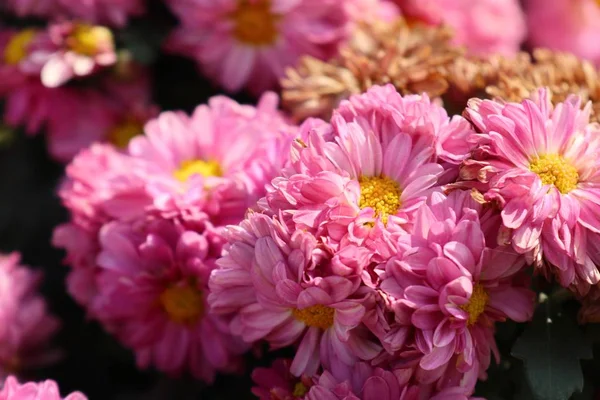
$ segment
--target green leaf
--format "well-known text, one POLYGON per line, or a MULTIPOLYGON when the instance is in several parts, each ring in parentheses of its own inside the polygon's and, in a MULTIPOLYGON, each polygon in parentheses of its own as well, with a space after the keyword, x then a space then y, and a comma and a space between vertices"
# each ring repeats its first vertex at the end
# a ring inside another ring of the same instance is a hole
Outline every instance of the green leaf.
POLYGON ((579 359, 592 358, 592 349, 576 322, 575 316, 565 313, 561 306, 550 300, 545 300, 537 309, 532 322, 517 341, 511 353, 524 361, 525 373, 530 389, 537 400, 568 400, 574 392, 582 392, 584 380, 579 359))

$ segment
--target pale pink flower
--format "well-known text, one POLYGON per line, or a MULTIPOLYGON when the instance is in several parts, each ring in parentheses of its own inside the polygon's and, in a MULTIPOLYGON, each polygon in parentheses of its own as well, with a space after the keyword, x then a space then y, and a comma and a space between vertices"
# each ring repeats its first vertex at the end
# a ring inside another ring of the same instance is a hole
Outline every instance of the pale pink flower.
POLYGON ((58 352, 48 347, 51 337, 59 328, 59 321, 48 313, 46 302, 37 292, 41 275, 20 265, 20 255, 16 253, 6 255, 0 255, 0 379, 10 373, 20 372, 27 369, 42 366, 54 362, 60 356, 58 352))
POLYGON ((107 329, 135 351, 138 366, 144 368, 152 366, 170 374, 189 372, 194 376, 207 382, 212 382, 217 371, 234 372, 241 360, 237 357, 248 349, 242 341, 231 336, 226 319, 210 313, 205 300, 209 293, 208 278, 218 255, 203 235, 185 229, 181 225, 163 220, 142 220, 131 224, 115 222, 105 225, 99 234, 100 250, 97 260, 100 271, 97 277, 98 285, 98 294, 92 304, 93 312, 107 329))
POLYGON ((63 398, 60 394, 58 386, 55 381, 47 380, 39 383, 31 382, 20 384, 15 377, 10 376, 5 381, 0 392, 0 400, 29 400, 33 399, 38 400, 87 400, 86 396, 79 392, 74 392, 63 398))
POLYGON ((595 233, 600 233, 600 215, 597 208, 600 203, 600 170, 598 166, 600 151, 599 125, 589 123, 591 103, 582 109, 579 97, 572 96, 555 107, 551 104, 549 91, 539 90, 533 100, 526 100, 519 104, 515 103, 501 104, 490 101, 471 100, 466 113, 478 131, 472 140, 479 148, 461 169, 463 179, 475 179, 483 183, 484 199, 496 203, 502 210, 502 219, 507 231, 507 239, 518 252, 531 254, 539 267, 544 261, 563 286, 575 285, 582 292, 600 280, 596 264, 599 260, 595 233))
POLYGON ((275 218, 253 212, 239 227, 231 227, 226 234, 230 242, 226 255, 218 261, 219 267, 213 272, 210 282, 211 294, 208 300, 214 313, 236 312, 231 328, 235 334, 240 334, 247 343, 264 339, 275 349, 299 343, 290 371, 297 376, 304 374, 313 375, 321 363, 327 367, 340 367, 349 366, 361 359, 368 360, 377 356, 381 348, 366 335, 366 330, 361 322, 366 310, 363 304, 372 292, 360 289, 360 278, 356 275, 348 277, 336 276, 332 271, 335 267, 329 255, 319 248, 316 238, 302 230, 290 231, 275 218))
POLYGON ((541 0, 526 0, 524 3, 526 8, 529 33, 529 42, 532 46, 548 48, 572 53, 582 58, 590 60, 596 64, 600 64, 600 51, 597 46, 592 45, 600 38, 600 6, 596 0, 556 0, 549 2, 541 0))
POLYGON ((210 219, 213 225, 235 224, 242 220, 247 209, 253 206, 265 191, 264 186, 281 170, 288 157, 291 142, 298 128, 288 124, 277 110, 277 95, 268 92, 261 99, 256 107, 241 105, 226 97, 215 97, 209 100, 209 104, 197 107, 191 118, 180 112, 165 112, 145 125, 145 136, 134 137, 127 150, 131 158, 144 165, 143 177, 148 192, 152 197, 154 207, 166 216, 178 213, 190 214, 192 218, 210 219))
POLYGON ((48 36, 56 48, 54 52, 48 54, 40 75, 42 83, 46 86, 52 88, 60 86, 73 78, 87 76, 103 68, 114 65, 117 61, 113 34, 108 28, 101 26, 96 26, 83 23, 62 22, 48 26, 48 36))
POLYGON ((309 55, 325 60, 334 56, 341 42, 348 37, 351 22, 345 5, 355 0, 300 0, 291 2, 283 0, 243 0, 203 1, 169 0, 168 4, 181 21, 181 25, 170 39, 168 49, 192 57, 207 76, 230 91, 237 91, 245 87, 256 93, 277 87, 278 79, 283 76, 285 68, 295 64, 301 55, 309 55))
MULTIPOLYGON (((524 14, 518 0, 482 0, 475 2, 467 0, 395 0, 405 16, 431 24, 437 25, 443 23, 449 25, 454 31, 454 43, 464 45, 472 53, 484 55, 494 53, 500 53, 506 55, 515 55, 526 36, 527 28, 524 14)), ((542 6, 539 11, 546 10, 546 6, 542 6)))
POLYGON ((277 359, 272 363, 271 367, 267 368, 260 367, 256 368, 252 371, 252 379, 255 385, 252 389, 252 393, 261 400, 297 400, 304 399, 306 394, 313 383, 312 377, 303 376, 300 378, 293 376, 290 372, 290 366, 293 360, 285 359, 277 359))
POLYGON ((421 207, 416 217, 413 233, 399 238, 397 256, 388 261, 381 279, 380 290, 388 296, 395 319, 385 340, 388 351, 400 351, 399 358, 417 359, 424 384, 445 376, 444 382, 450 381, 448 366, 456 366, 459 373, 478 373, 482 379, 490 363, 491 353, 499 356, 493 336, 495 322, 510 319, 521 323, 532 318, 535 294, 528 289, 528 281, 522 271, 526 260, 509 247, 495 245, 500 222, 472 199, 470 192, 454 191, 447 197, 440 193, 433 193, 425 206, 421 207), (487 233, 488 228, 495 234, 487 233))

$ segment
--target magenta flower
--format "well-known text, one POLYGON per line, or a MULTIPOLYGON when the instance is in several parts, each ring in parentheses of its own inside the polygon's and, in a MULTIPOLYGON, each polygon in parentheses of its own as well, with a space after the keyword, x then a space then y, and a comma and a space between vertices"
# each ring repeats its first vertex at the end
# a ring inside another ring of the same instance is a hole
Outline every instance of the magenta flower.
MULTIPOLYGON (((400 351, 400 356, 409 359, 408 354, 413 353, 412 359, 417 358, 422 380, 426 383, 452 372, 446 367, 455 365, 460 373, 479 372, 483 378, 490 362, 491 352, 498 356, 493 336, 495 322, 511 319, 522 323, 532 318, 535 295, 528 287, 528 283, 521 271, 525 265, 525 259, 508 247, 495 245, 500 221, 472 199, 469 192, 453 191, 448 197, 435 192, 417 214, 412 234, 401 237, 398 243, 398 255, 387 262, 381 281, 380 289, 389 299, 396 318, 384 342, 388 351, 400 351)), ((443 381, 451 381, 448 376, 443 381)))
POLYGON ((313 383, 312 378, 305 376, 298 378, 294 376, 290 373, 290 366, 292 361, 287 359, 276 359, 270 368, 255 368, 252 373, 252 378, 256 386, 252 387, 252 393, 261 400, 295 400, 304 399, 306 394, 313 383))
POLYGON ((575 285, 582 292, 600 280, 600 274, 596 266, 599 260, 595 233, 600 233, 600 218, 597 209, 600 199, 600 170, 598 166, 600 143, 597 125, 588 123, 591 104, 580 110, 581 102, 574 96, 553 108, 547 90, 539 90, 535 100, 526 100, 520 104, 501 104, 490 101, 472 100, 466 112, 479 132, 472 139, 480 149, 462 167, 461 176, 466 179, 476 179, 483 184, 484 198, 497 204, 502 210, 502 219, 513 247, 519 252, 532 254, 539 267, 544 260, 563 286, 575 285))
POLYGON ((596 64, 600 64, 600 50, 591 43, 600 35, 600 6, 596 0, 580 0, 576 1, 562 0, 547 2, 540 0, 525 0, 529 33, 529 42, 532 46, 548 48, 572 53, 582 58, 590 60, 596 64))
POLYGON ((0 400, 29 400, 33 399, 40 400, 87 400, 86 396, 79 392, 74 392, 65 397, 61 397, 58 386, 55 381, 49 380, 40 383, 30 382, 19 384, 15 377, 11 376, 6 379, 0 393, 0 400))
POLYGON ((209 293, 207 282, 217 254, 204 236, 174 223, 163 220, 144 220, 132 224, 113 222, 104 226, 99 234, 100 250, 96 261, 100 270, 97 277, 98 294, 91 306, 99 320, 126 345, 135 351, 138 365, 143 368, 151 365, 170 374, 179 374, 187 370, 197 378, 211 383, 217 371, 234 372, 240 361, 237 356, 246 351, 247 345, 230 335, 226 320, 209 312, 205 300, 209 293))
POLYGON ((60 86, 73 78, 87 76, 104 67, 114 65, 117 60, 112 32, 107 27, 78 23, 65 22, 51 25, 47 28, 49 37, 56 49, 53 53, 47 55, 47 59, 41 71, 41 80, 44 85, 51 88, 60 86))
POLYGON ((46 302, 37 292, 37 288, 41 279, 41 275, 20 265, 20 255, 16 253, 0 256, 0 379, 11 373, 20 372, 27 369, 46 365, 57 360, 60 355, 57 351, 48 347, 50 338, 58 329, 60 325, 59 321, 48 313, 46 302))
POLYGON ((290 2, 283 0, 249 0, 201 1, 169 0, 168 4, 181 21, 181 25, 171 38, 168 47, 172 50, 191 57, 195 60, 206 75, 233 93, 245 87, 257 94, 276 87, 279 78, 283 76, 285 67, 294 65, 301 55, 310 55, 322 59, 328 59, 334 56, 340 43, 345 40, 349 32, 350 21, 345 5, 355 0, 302 0, 290 2))
MULTIPOLYGON (((443 23, 448 25, 454 30, 454 44, 463 45, 472 53, 483 55, 494 53, 498 53, 510 56, 515 54, 519 51, 521 43, 525 40, 527 29, 525 17, 518 0, 484 0, 474 3, 467 0, 393 0, 398 4, 405 15, 412 18, 436 25, 443 23)), ((546 10, 543 5, 539 10, 546 10)))
MULTIPOLYGON (((317 240, 309 233, 302 230, 291 232, 275 218, 253 213, 238 227, 231 227, 226 235, 230 242, 226 255, 218 261, 219 267, 213 272, 210 282, 211 294, 208 299, 214 313, 225 313, 236 312, 231 328, 235 334, 240 334, 247 343, 264 339, 275 349, 298 343, 298 349, 291 365, 291 373, 297 376, 304 374, 313 375, 321 363, 327 367, 350 365, 361 359, 368 360, 378 355, 381 348, 366 335, 366 330, 361 324, 370 291, 359 290, 360 280, 357 276, 347 278, 335 275, 330 271, 333 267, 331 257, 319 248, 317 240)), ((364 257, 364 252, 356 248, 356 257, 364 257)))

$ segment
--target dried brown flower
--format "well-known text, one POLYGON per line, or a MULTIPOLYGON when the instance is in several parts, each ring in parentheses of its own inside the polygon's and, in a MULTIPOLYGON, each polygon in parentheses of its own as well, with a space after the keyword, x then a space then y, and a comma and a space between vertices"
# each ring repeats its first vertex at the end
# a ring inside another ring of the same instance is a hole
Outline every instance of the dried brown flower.
POLYGON ((413 26, 403 19, 393 22, 382 22, 364 23, 357 28, 348 44, 341 49, 338 58, 325 62, 309 57, 304 57, 298 67, 287 69, 287 75, 282 81, 284 104, 298 120, 311 116, 327 117, 340 101, 355 93, 363 92, 373 85, 392 83, 401 94, 426 93, 435 98, 446 92, 449 86, 445 76, 446 68, 464 53, 463 49, 450 45, 451 31, 445 27, 434 27, 417 24, 413 26))

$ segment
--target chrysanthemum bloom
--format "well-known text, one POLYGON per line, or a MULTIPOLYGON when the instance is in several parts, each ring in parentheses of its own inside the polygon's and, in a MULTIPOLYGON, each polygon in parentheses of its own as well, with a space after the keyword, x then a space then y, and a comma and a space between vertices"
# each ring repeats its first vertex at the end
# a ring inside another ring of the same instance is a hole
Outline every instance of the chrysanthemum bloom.
POLYGON ((270 368, 255 368, 252 373, 252 379, 255 385, 252 389, 252 393, 261 400, 295 400, 304 399, 306 394, 313 383, 312 377, 303 376, 300 378, 293 376, 290 372, 290 367, 292 360, 286 359, 276 359, 270 368))
POLYGON ((425 200, 428 193, 439 189, 440 180, 445 173, 456 174, 456 166, 444 168, 439 162, 447 160, 457 164, 468 154, 468 147, 460 139, 473 133, 468 123, 460 118, 450 120, 443 108, 430 102, 426 96, 412 96, 402 97, 390 86, 374 87, 364 94, 355 96, 342 103, 331 119, 331 125, 306 124, 300 133, 304 141, 295 142, 291 167, 284 170, 281 177, 274 179, 261 206, 268 212, 275 214, 282 212, 293 220, 297 227, 310 230, 317 236, 326 238, 326 245, 336 250, 338 244, 345 241, 361 244, 377 239, 382 229, 386 228, 391 231, 410 225, 413 215, 425 200))
POLYGON ((415 20, 437 25, 443 23, 449 25, 454 31, 454 43, 466 46, 471 53, 486 55, 493 53, 498 53, 506 55, 514 55, 519 51, 521 43, 525 40, 527 29, 525 17, 518 0, 484 0, 473 2, 466 0, 394 0, 400 7, 404 15, 415 20))
POLYGON ((288 124, 277 110, 277 96, 270 92, 263 96, 256 107, 241 105, 225 97, 213 97, 208 104, 197 107, 192 116, 188 117, 182 113, 166 112, 145 125, 145 135, 133 138, 128 147, 128 155, 145 166, 142 176, 146 183, 146 188, 153 200, 152 205, 166 216, 175 213, 184 213, 192 219, 209 220, 214 225, 235 224, 242 220, 247 209, 254 206, 257 199, 264 195, 264 187, 281 169, 287 160, 292 139, 297 131, 297 127, 288 124))
POLYGON ((164 220, 142 220, 131 224, 116 222, 109 223, 102 228, 99 237, 101 247, 97 260, 100 271, 98 277, 98 294, 92 304, 93 312, 111 333, 115 334, 124 344, 135 351, 138 365, 143 368, 152 366, 171 374, 179 374, 187 371, 197 378, 211 383, 217 371, 234 372, 240 363, 237 356, 246 351, 248 345, 230 335, 227 320, 210 313, 206 304, 208 278, 218 255, 204 236, 193 231, 188 231, 180 225, 164 220))
POLYGON ((59 321, 48 314, 45 300, 36 292, 41 276, 37 273, 19 265, 20 257, 16 252, 8 255, 0 255, 0 379, 9 373, 15 373, 33 367, 38 367, 54 361, 58 358, 59 354, 48 347, 50 338, 59 328, 59 321))
POLYGON ((454 191, 447 197, 435 192, 418 212, 413 233, 402 237, 398 243, 398 254, 385 265, 380 289, 390 300, 395 319, 388 339, 394 338, 386 347, 406 358, 409 353, 418 361, 421 377, 426 384, 443 377, 449 366, 463 373, 476 372, 483 378, 490 363, 491 353, 499 356, 493 336, 495 322, 510 319, 520 322, 528 321, 533 314, 535 294, 528 289, 522 270, 526 260, 509 247, 496 245, 499 220, 472 199, 470 192, 454 191))
POLYGON ((79 392, 74 392, 63 398, 60 394, 58 386, 53 380, 47 380, 39 383, 31 382, 20 384, 15 377, 10 376, 5 381, 0 392, 0 400, 29 400, 33 399, 38 400, 87 400, 86 396, 79 392))
MULTIPOLYGON (((313 375, 321 364, 330 367, 350 366, 360 359, 373 359, 381 350, 380 346, 370 338, 361 322, 366 310, 363 304, 370 293, 360 289, 360 279, 357 274, 348 278, 335 275, 332 271, 339 268, 329 254, 320 249, 316 238, 303 230, 290 231, 277 218, 258 213, 252 213, 237 227, 230 227, 226 234, 230 244, 225 256, 218 261, 219 267, 213 272, 210 282, 211 294, 208 299, 213 312, 226 314, 236 312, 231 328, 234 333, 239 334, 248 342, 264 339, 275 349, 298 343, 298 348, 290 369, 293 375, 313 375)), ((355 258, 365 257, 361 249, 355 249, 355 258)))
POLYGON ((48 34, 56 49, 53 53, 48 55, 45 63, 41 71, 41 80, 44 85, 51 88, 60 86, 75 77, 80 77, 89 75, 101 68, 113 65, 117 60, 113 35, 109 28, 82 23, 63 22, 48 26, 48 34))
POLYGON ((301 55, 311 55, 320 59, 327 59, 335 55, 339 44, 346 38, 350 27, 350 20, 345 4, 354 0, 303 0, 291 2, 280 0, 228 0, 216 2, 191 2, 183 0, 170 0, 168 4, 181 21, 181 26, 171 38, 168 47, 172 50, 194 58, 204 73, 229 91, 237 91, 245 87, 256 93, 276 87, 278 78, 282 77, 285 67, 295 64, 301 55))
POLYGON ((598 65, 600 61, 600 50, 592 44, 600 34, 600 4, 595 0, 559 0, 548 2, 541 0, 525 0, 529 33, 529 41, 532 46, 542 47, 569 52, 585 59, 591 60, 598 65))
POLYGON ((600 170, 598 164, 600 145, 598 124, 589 124, 590 103, 582 111, 580 98, 572 96, 555 107, 550 103, 550 92, 539 89, 534 100, 526 100, 521 103, 500 104, 496 102, 473 100, 465 113, 479 132, 473 139, 478 149, 462 168, 461 175, 464 179, 475 179, 483 184, 482 189, 487 189, 483 199, 496 203, 502 210, 502 220, 509 233, 511 245, 520 253, 532 253, 538 266, 545 262, 551 273, 556 275, 563 286, 575 285, 582 292, 600 280, 600 273, 595 265, 599 262, 595 234, 600 232, 600 216, 598 212, 600 201, 600 170))

